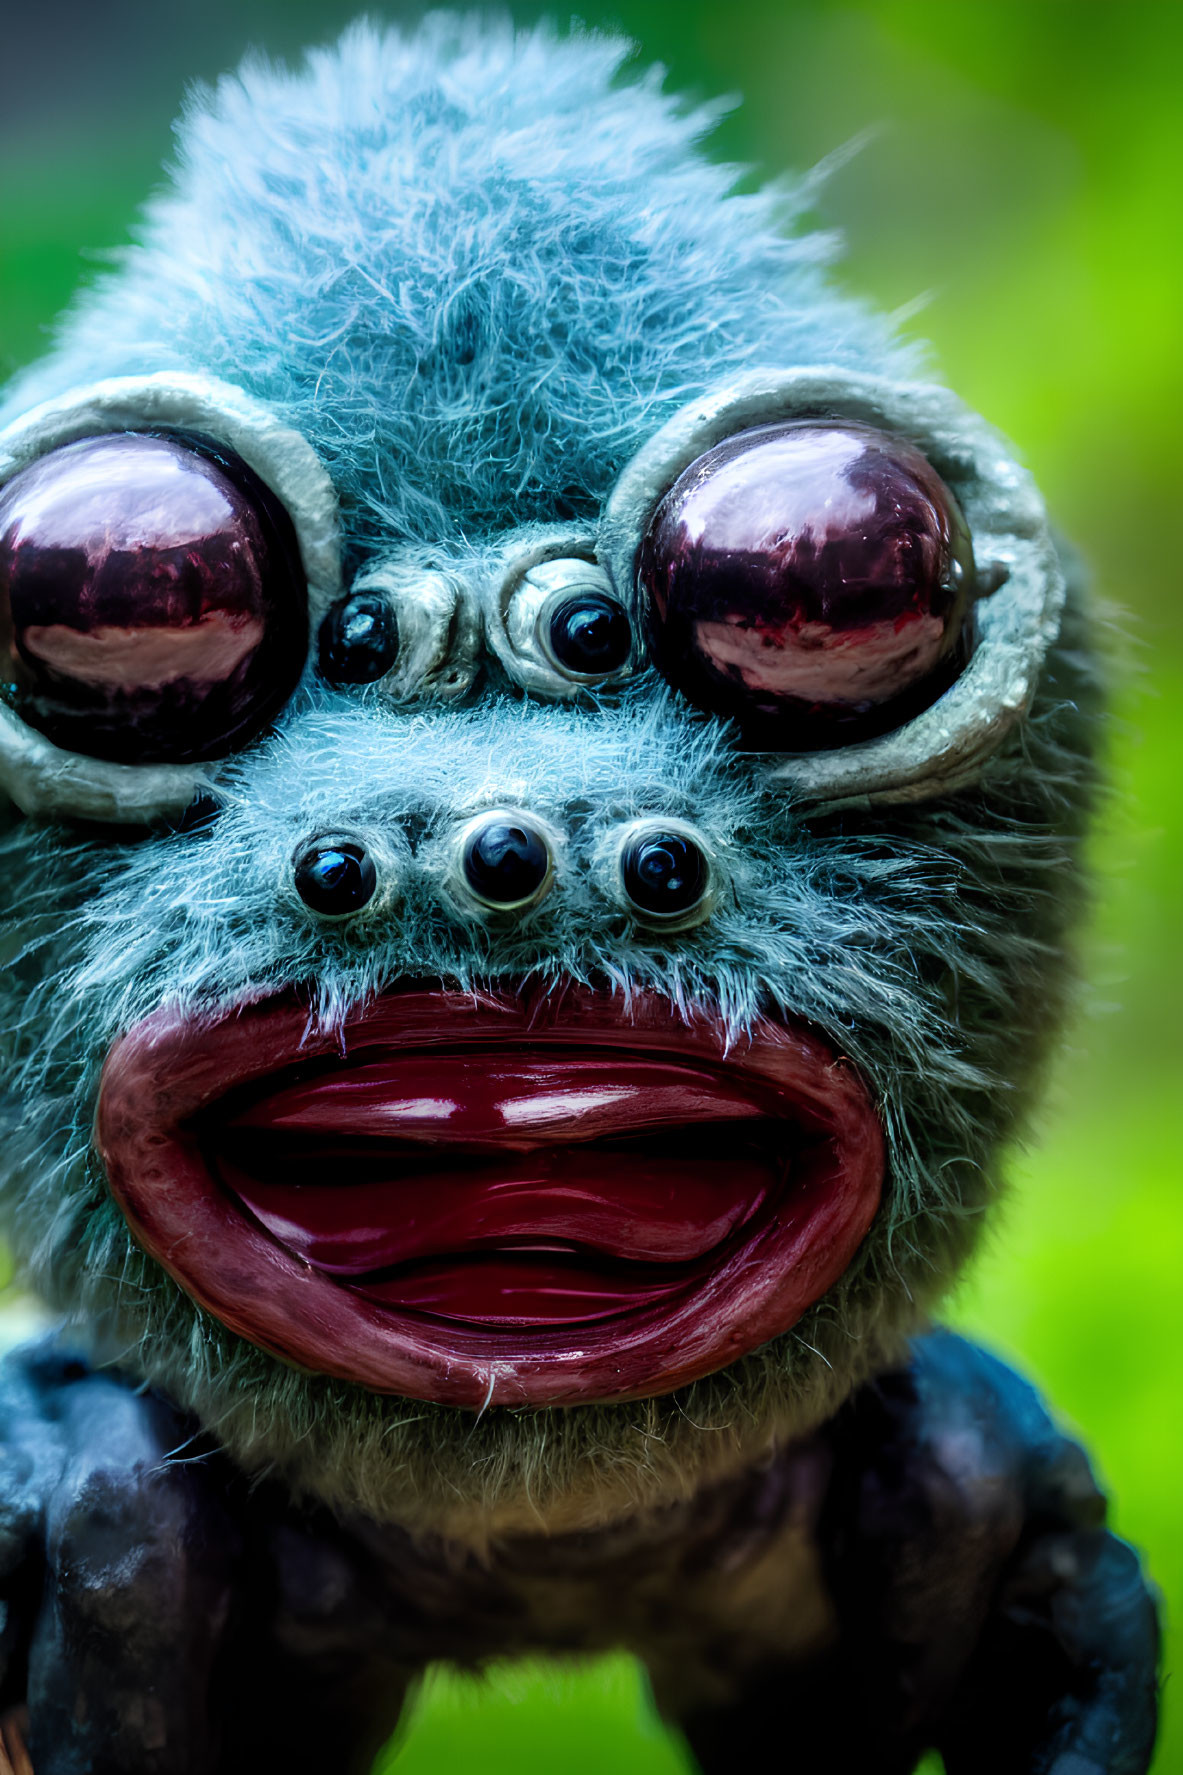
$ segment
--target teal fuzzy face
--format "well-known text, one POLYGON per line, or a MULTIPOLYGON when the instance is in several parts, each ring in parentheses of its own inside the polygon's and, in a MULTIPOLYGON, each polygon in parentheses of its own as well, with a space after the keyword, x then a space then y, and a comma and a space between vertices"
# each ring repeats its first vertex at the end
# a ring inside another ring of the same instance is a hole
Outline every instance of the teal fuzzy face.
POLYGON ((151 210, 144 243, 71 319, 59 348, 0 409, 14 689, 2 716, 0 769, 16 807, 7 837, 8 1218, 34 1283, 98 1341, 190 1405, 242 1459, 374 1509, 435 1520, 477 1504, 594 1512, 681 1487, 824 1415, 912 1329, 972 1244, 1058 1015, 1091 779, 1092 674, 1035 492, 994 435, 941 389, 922 384, 877 324, 821 287, 812 244, 782 237, 769 199, 734 197, 691 145, 699 128, 653 88, 614 88, 615 50, 487 33, 476 56, 446 22, 408 42, 356 32, 297 81, 256 72, 190 116, 178 189, 151 210), (701 522, 680 508, 768 447, 800 455, 805 437, 855 503, 829 532, 844 585, 868 554, 866 461, 895 516, 870 615, 719 605, 711 571, 758 603, 773 546, 704 525, 684 561, 670 541, 701 522), (18 527, 46 511, 61 463, 64 511, 107 499, 99 550, 126 575, 106 605, 30 611, 18 527), (878 651, 853 692, 847 662, 870 635, 878 651), (160 539, 175 497, 190 528, 160 539), (161 660, 180 629, 191 665, 161 660), (111 510, 139 533, 111 543, 111 510), (897 572, 908 606, 882 603, 897 572))

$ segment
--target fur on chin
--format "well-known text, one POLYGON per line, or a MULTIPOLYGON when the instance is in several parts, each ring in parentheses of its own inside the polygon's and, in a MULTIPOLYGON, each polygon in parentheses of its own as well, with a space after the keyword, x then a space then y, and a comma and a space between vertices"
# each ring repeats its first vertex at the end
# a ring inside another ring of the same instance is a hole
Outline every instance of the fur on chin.
POLYGON ((503 1535, 586 1530, 672 1505, 759 1462, 774 1449, 813 1430, 831 1416, 851 1390, 896 1359, 923 1317, 914 1302, 894 1301, 894 1312, 868 1291, 840 1326, 833 1310, 815 1311, 797 1329, 733 1366, 671 1394, 645 1400, 534 1410, 492 1408, 480 1414, 398 1397, 375 1395, 348 1383, 289 1369, 208 1320, 199 1355, 145 1331, 131 1351, 131 1325, 78 1326, 97 1359, 128 1367, 190 1411, 242 1469, 256 1478, 279 1478, 292 1490, 344 1514, 358 1514, 477 1547, 503 1535))

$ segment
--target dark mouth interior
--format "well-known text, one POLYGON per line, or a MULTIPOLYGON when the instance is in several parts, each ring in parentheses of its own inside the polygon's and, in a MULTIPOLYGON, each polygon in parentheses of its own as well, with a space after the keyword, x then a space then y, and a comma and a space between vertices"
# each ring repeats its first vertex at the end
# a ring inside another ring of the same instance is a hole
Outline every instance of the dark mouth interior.
POLYGON ((330 1126, 285 1127, 274 1105, 291 1100, 291 1086, 317 1088, 317 1075, 299 1067, 248 1096, 225 1100, 193 1127, 212 1177, 275 1239, 317 1270, 389 1308, 476 1325, 540 1326, 611 1317, 661 1302, 690 1288, 754 1238, 783 1201, 804 1148, 816 1144, 797 1123, 764 1111, 757 1086, 747 1086, 752 1104, 744 1113, 733 1084, 710 1084, 719 1101, 698 1119, 610 1129, 581 1140, 566 1129, 530 1122, 531 1100, 522 1098, 522 1124, 465 1138, 463 1129, 412 1138, 349 1131, 349 1109, 331 1107, 320 1116, 330 1126))

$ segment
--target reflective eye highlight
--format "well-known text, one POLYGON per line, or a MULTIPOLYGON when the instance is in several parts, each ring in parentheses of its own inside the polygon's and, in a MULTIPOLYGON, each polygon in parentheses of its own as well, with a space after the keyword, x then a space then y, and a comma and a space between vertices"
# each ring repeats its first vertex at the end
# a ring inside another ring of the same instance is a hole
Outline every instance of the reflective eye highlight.
POLYGON ((685 929, 704 920, 712 909, 716 898, 714 870, 706 846, 693 829, 681 822, 652 819, 633 822, 621 834, 617 856, 619 886, 624 903, 641 922, 663 930, 685 929))
POLYGON ((553 868, 550 845, 541 830, 530 821, 518 815, 495 813, 472 822, 461 839, 460 863, 467 891, 479 904, 496 911, 522 910, 540 901, 551 883, 553 868))
POLYGON ((645 913, 660 916, 680 916, 701 899, 707 876, 705 860, 695 844, 681 835, 662 834, 634 840, 623 854, 621 862, 623 884, 630 900, 645 913))
POLYGON ((574 553, 533 558, 541 543, 535 538, 521 555, 508 548, 500 580, 489 585, 485 602, 485 635, 490 648, 512 681, 525 692, 551 700, 578 701, 591 692, 608 692, 626 679, 635 668, 636 641, 632 621, 606 570, 591 559, 574 553))
POLYGON ((339 685, 372 683, 386 675, 393 666, 399 652, 399 635, 397 621, 389 600, 379 592, 361 591, 339 600, 332 606, 321 625, 318 638, 318 662, 320 673, 328 682, 339 685))
POLYGON ((345 918, 361 910, 373 899, 377 886, 377 872, 374 861, 363 844, 346 834, 324 834, 301 847, 293 858, 293 878, 297 893, 310 910, 325 918, 345 918))
POLYGON ((307 653, 307 587, 293 525, 279 501, 243 461, 217 446, 178 435, 113 432, 63 446, 25 467, 0 492, 0 665, 7 699, 25 722, 65 749, 102 759, 134 763, 182 763, 220 757, 255 737, 291 696, 307 653))
POLYGON ((564 598, 550 610, 547 620, 548 649, 562 668, 581 677, 593 678, 617 672, 628 662, 633 646, 632 628, 627 613, 616 599, 604 593, 583 591, 564 598))
POLYGON ((656 509, 641 547, 637 573, 648 602, 649 645, 658 670, 697 707, 738 720, 745 743, 760 750, 804 751, 848 745, 892 730, 930 705, 951 685, 968 660, 972 642, 973 558, 968 529, 952 494, 923 455, 903 438, 858 425, 808 421, 755 427, 716 445, 684 470, 656 509))

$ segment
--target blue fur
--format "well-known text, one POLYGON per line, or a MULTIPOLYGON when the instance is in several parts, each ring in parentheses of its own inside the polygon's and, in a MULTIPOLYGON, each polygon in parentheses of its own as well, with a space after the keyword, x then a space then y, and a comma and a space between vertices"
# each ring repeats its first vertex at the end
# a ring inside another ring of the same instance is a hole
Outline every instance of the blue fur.
POLYGON ((270 403, 310 440, 332 472, 358 554, 407 538, 439 546, 570 511, 595 516, 620 465, 676 406, 749 364, 835 363, 887 371, 908 361, 881 320, 824 286, 825 240, 786 234, 807 192, 726 196, 734 175, 693 151, 717 115, 662 94, 658 69, 628 84, 617 79, 628 45, 583 34, 571 40, 438 14, 409 38, 359 25, 295 76, 256 64, 192 100, 179 133, 175 185, 148 206, 139 245, 70 315, 58 352, 17 383, 0 409, 0 423, 46 394, 101 375, 200 367, 270 403))
MULTIPOLYGON (((595 710, 528 704, 487 685, 456 711, 395 712, 377 696, 303 689, 272 736, 209 773, 225 810, 209 831, 122 840, 14 823, 7 838, 4 1009, 10 1094, 2 1202, 29 1277, 101 1342, 198 1411, 248 1464, 275 1464, 324 1495, 433 1521, 453 1496, 471 1504, 666 1495, 826 1413, 911 1330, 963 1260, 998 1184, 1000 1156, 1028 1109, 1068 981, 1066 935, 1080 895, 1078 852, 1090 802, 1097 688, 1075 604, 1031 718, 969 791, 912 809, 811 820, 713 720, 694 716, 649 674, 617 702, 595 710), (807 1017, 858 1063, 883 1109, 891 1146, 887 1197, 879 1222, 846 1276, 792 1334, 673 1399, 538 1415, 492 1411, 481 1421, 292 1372, 210 1320, 134 1246, 87 1148, 98 1067, 111 1039, 166 998, 207 1009, 293 983, 309 986, 326 1021, 408 972, 461 982, 568 974, 720 1008, 737 1031, 761 1008, 807 1017), (729 889, 700 930, 659 942, 626 925, 596 875, 604 835, 621 817, 691 813, 719 849, 729 889), (458 814, 499 799, 536 808, 566 835, 556 891, 512 931, 477 925, 448 902, 442 844, 458 814), (314 828, 371 826, 390 833, 401 877, 398 907, 353 927, 318 927, 281 888, 294 844, 314 828)), ((741 196, 695 146, 712 119, 665 96, 655 75, 621 83, 621 44, 435 18, 412 38, 358 27, 296 75, 254 65, 189 106, 174 186, 150 205, 139 245, 69 315, 54 353, 7 391, 0 418, 100 374, 202 368, 246 388, 309 437, 338 486, 352 567, 403 549, 477 561, 512 526, 573 516, 594 521, 621 465, 673 408, 753 363, 829 362, 900 376, 912 362, 884 325, 824 282, 825 242, 783 232, 795 205, 784 193, 741 196)))

